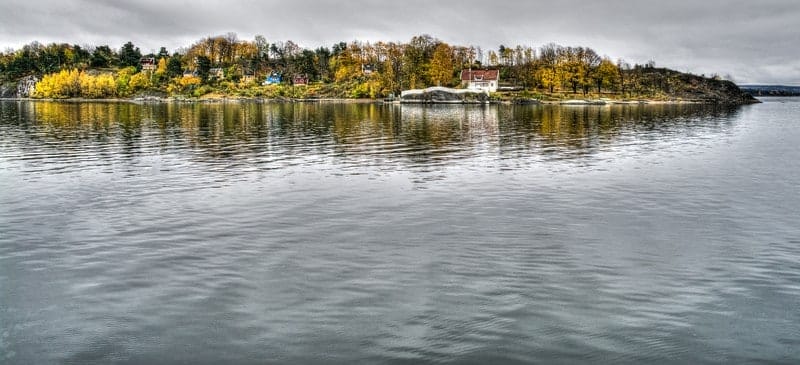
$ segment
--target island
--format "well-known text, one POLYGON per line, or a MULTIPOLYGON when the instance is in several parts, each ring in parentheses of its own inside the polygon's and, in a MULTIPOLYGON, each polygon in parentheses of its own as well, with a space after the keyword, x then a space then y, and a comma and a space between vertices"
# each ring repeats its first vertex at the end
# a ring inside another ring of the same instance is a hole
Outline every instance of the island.
POLYGON ((484 50, 477 46, 451 45, 429 35, 414 36, 409 42, 340 42, 331 47, 303 48, 291 41, 268 42, 262 35, 250 40, 241 40, 234 32, 223 35, 204 38, 187 47, 171 53, 164 46, 157 52, 145 54, 130 41, 117 50, 107 45, 85 46, 63 43, 44 45, 36 42, 0 54, 0 98, 154 100, 197 101, 242 99, 300 101, 367 99, 379 101, 428 103, 556 103, 578 105, 655 102, 674 103, 708 103, 737 105, 759 102, 732 82, 716 76, 694 75, 656 66, 654 60, 641 64, 631 64, 621 59, 614 61, 588 47, 568 47, 551 43, 538 47, 500 45, 497 49, 484 50))

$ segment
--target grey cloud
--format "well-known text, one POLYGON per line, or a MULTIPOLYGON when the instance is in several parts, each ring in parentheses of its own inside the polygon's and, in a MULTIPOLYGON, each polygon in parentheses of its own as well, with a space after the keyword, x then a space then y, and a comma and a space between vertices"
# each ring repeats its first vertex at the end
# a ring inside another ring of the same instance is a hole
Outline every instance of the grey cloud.
POLYGON ((364 40, 406 41, 414 35, 428 33, 450 43, 479 45, 485 49, 496 49, 499 44, 537 46, 551 42, 567 45, 587 45, 611 57, 641 63, 653 59, 660 65, 697 73, 733 75, 738 82, 800 84, 797 47, 800 35, 796 20, 800 18, 800 2, 793 0, 705 0, 649 1, 625 0, 591 1, 446 0, 436 1, 406 0, 402 2, 357 0, 351 1, 276 0, 200 1, 141 0, 137 1, 64 0, 4 0, 0 7, 0 47, 18 47, 35 39, 45 43, 54 41, 84 44, 108 44, 116 48, 129 39, 146 51, 165 46, 172 49, 188 45, 203 36, 233 32, 246 39, 262 33, 270 40, 292 40, 306 47, 329 45, 337 41, 364 40))

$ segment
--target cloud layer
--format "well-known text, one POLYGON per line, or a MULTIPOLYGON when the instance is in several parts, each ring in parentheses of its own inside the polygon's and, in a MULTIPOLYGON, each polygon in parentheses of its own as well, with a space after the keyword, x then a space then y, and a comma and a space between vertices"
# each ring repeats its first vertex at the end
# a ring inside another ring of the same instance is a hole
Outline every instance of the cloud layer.
POLYGON ((204 36, 235 32, 245 40, 262 33, 269 40, 292 40, 306 47, 329 45, 339 41, 364 40, 406 41, 414 35, 427 33, 453 44, 468 44, 494 49, 501 44, 538 46, 547 43, 590 46, 602 54, 640 63, 653 59, 660 65, 696 73, 731 75, 738 83, 778 83, 800 85, 800 26, 800 1, 792 0, 690 0, 656 1, 628 0, 589 1, 447 0, 434 1, 410 0, 392 2, 364 0, 338 1, 322 0, 262 1, 256 0, 190 1, 141 0, 137 1, 64 0, 4 0, 0 6, 0 46, 16 48, 31 41, 88 44, 108 44, 116 48, 129 40, 147 52, 164 46, 171 50, 188 45, 204 36))

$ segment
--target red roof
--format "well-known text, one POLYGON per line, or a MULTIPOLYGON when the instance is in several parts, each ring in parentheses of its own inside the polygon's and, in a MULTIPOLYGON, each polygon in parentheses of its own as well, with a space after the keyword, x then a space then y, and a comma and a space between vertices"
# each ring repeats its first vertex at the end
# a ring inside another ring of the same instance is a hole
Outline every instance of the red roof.
POLYGON ((462 70, 461 75, 461 81, 497 81, 499 77, 499 70, 462 70))

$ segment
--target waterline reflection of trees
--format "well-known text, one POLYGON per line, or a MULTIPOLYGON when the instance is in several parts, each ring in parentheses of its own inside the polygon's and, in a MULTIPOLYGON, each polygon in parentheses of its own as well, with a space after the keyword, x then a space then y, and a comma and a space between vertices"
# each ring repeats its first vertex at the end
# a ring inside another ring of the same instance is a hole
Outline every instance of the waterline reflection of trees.
POLYGON ((737 110, 690 104, 666 105, 560 106, 477 106, 449 105, 433 106, 347 103, 168 103, 164 104, 31 102, 27 103, 4 103, 3 109, 15 108, 20 120, 27 121, 19 126, 29 138, 56 149, 116 149, 130 156, 145 153, 190 153, 192 158, 200 161, 239 160, 243 163, 263 164, 328 162, 332 163, 381 165, 385 163, 444 164, 480 155, 498 159, 527 158, 538 160, 583 158, 614 147, 649 139, 690 138, 699 131, 724 131, 737 110))

